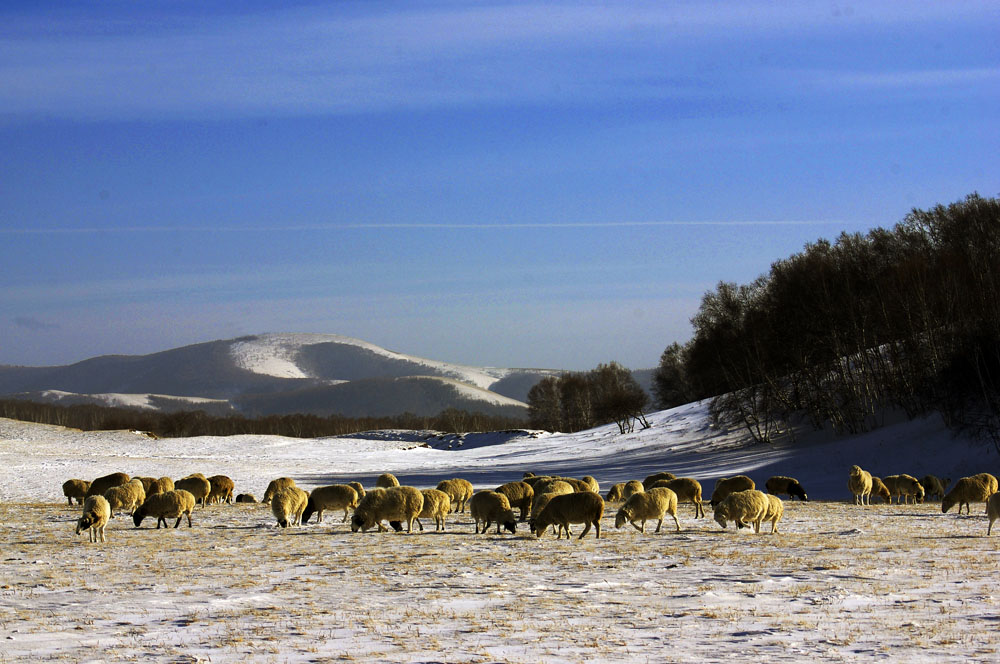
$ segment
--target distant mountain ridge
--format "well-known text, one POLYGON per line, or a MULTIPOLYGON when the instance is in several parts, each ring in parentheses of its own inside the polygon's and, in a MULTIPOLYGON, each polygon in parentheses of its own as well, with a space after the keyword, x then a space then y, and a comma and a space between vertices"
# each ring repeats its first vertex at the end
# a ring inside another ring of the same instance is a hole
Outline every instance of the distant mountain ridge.
POLYGON ((526 396, 531 387, 544 377, 563 373, 557 370, 472 367, 397 353, 364 341, 338 335, 285 333, 256 335, 201 343, 141 356, 110 355, 92 358, 72 365, 45 367, 0 366, 0 397, 68 403, 92 403, 164 410, 203 409, 214 414, 234 412, 250 416, 295 413, 359 417, 403 414, 433 415, 450 408, 517 417, 527 416, 526 396))

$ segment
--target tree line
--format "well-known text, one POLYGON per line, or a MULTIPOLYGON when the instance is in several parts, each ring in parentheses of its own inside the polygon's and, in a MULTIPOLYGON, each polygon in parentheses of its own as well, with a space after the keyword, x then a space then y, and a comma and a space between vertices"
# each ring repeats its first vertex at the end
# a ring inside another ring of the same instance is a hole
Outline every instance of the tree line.
POLYGON ((695 331, 690 341, 666 348, 654 377, 654 394, 661 408, 710 397, 713 415, 745 426, 758 441, 768 441, 795 417, 806 417, 816 428, 831 427, 839 432, 855 433, 876 427, 887 410, 900 409, 911 417, 939 411, 951 427, 990 438, 1000 448, 1000 201, 973 194, 958 202, 912 212, 891 229, 877 228, 865 234, 841 234, 835 241, 817 240, 799 253, 774 263, 768 272, 749 284, 722 282, 704 296, 692 323, 695 331))
POLYGON ((574 432, 613 422, 617 424, 621 433, 632 432, 637 422, 646 429, 649 425, 643 413, 650 399, 629 370, 616 363, 602 364, 588 372, 569 372, 558 377, 548 376, 531 388, 528 395, 529 421, 532 427, 553 431, 574 432))
POLYGON ((201 411, 184 411, 167 413, 87 404, 67 406, 11 399, 0 401, 0 417, 31 422, 64 426, 85 430, 132 430, 147 431, 159 437, 188 437, 206 435, 220 436, 242 434, 273 435, 303 438, 336 436, 381 429, 430 430, 448 433, 464 433, 475 431, 519 429, 526 426, 525 419, 492 415, 449 408, 433 416, 422 416, 408 413, 389 417, 365 417, 321 416, 306 414, 273 415, 249 418, 241 415, 214 416, 201 411))

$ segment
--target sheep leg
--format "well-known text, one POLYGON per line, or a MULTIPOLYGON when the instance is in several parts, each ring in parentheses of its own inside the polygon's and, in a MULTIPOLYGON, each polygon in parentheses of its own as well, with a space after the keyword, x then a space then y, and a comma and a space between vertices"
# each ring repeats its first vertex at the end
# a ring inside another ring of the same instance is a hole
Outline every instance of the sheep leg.
MULTIPOLYGON (((583 539, 586 534, 591 530, 592 524, 589 522, 587 522, 583 531, 579 537, 578 539, 583 539)), ((644 521, 643 524, 644 526, 644 521)))
POLYGON ((417 518, 415 520, 420 530, 421 531, 425 530, 424 529, 420 520, 417 518))
POLYGON ((677 519, 676 515, 672 515, 673 518, 675 522, 676 528, 676 532, 680 532, 680 528, 678 519, 677 519))
POLYGON ((601 539, 601 532, 600 517, 593 522, 595 529, 595 535, 596 539, 601 539))
POLYGON ((175 529, 179 527, 180 524, 183 517, 183 514, 177 517, 174 527, 175 529))
POLYGON ((636 524, 634 520, 629 522, 635 529, 644 534, 645 520, 642 521, 641 526, 636 524))

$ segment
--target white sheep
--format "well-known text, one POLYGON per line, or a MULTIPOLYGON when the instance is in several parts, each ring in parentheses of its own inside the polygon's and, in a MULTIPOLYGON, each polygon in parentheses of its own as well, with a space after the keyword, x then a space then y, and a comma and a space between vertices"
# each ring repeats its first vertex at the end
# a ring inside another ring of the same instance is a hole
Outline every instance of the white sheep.
POLYGON ((581 481, 585 483, 590 491, 600 494, 600 486, 598 482, 594 477, 588 475, 582 477, 581 481))
POLYGON ((655 532, 659 534, 665 514, 670 514, 675 521, 676 531, 680 532, 679 522, 676 515, 678 498, 676 493, 668 488, 662 487, 651 487, 649 490, 632 495, 616 513, 615 528, 620 528, 627 522, 644 534, 646 520, 658 519, 658 523, 655 532), (640 525, 635 524, 639 521, 640 525))
POLYGON ((522 481, 516 481, 503 484, 494 490, 505 495, 510 503, 511 509, 515 508, 519 509, 520 515, 519 520, 523 522, 527 520, 535 494, 531 485, 522 481))
POLYGON ((655 482, 651 488, 663 487, 672 490, 677 496, 678 504, 683 503, 692 503, 695 507, 695 518, 700 518, 705 516, 702 498, 702 488, 700 482, 692 478, 681 477, 670 480, 662 480, 655 482))
POLYGON ((536 494, 541 493, 556 493, 560 494, 573 493, 577 490, 572 483, 560 478, 550 478, 533 484, 533 490, 536 494))
POLYGON ((453 511, 457 513, 464 513, 466 508, 466 504, 471 498, 474 492, 473 485, 469 481, 462 478, 454 478, 452 479, 442 480, 435 488, 448 494, 450 498, 453 511))
POLYGON ((873 497, 881 497, 885 503, 889 503, 891 500, 891 495, 889 490, 880 477, 875 476, 871 476, 872 484, 872 489, 869 495, 869 503, 872 496, 873 497))
POLYGON ((873 484, 871 473, 862 469, 858 465, 853 465, 850 470, 848 482, 848 487, 854 498, 854 505, 870 505, 870 498, 873 484))
MULTIPOLYGON (((566 492, 566 494, 552 492, 547 493, 535 493, 532 503, 529 520, 529 523, 534 521, 552 498, 558 495, 567 495, 573 492, 566 492)), ((559 524, 553 524, 553 531, 557 532, 557 536, 561 536, 562 528, 559 524)))
POLYGON ((381 521, 388 521, 397 532, 402 529, 402 521, 407 523, 407 532, 412 532, 412 525, 423 509, 423 495, 421 490, 408 486, 385 488, 379 487, 367 493, 360 501, 351 520, 351 527, 353 532, 360 530, 364 532, 373 527, 377 527, 380 532, 387 531, 381 521))
POLYGON ((132 479, 140 481, 142 483, 144 492, 148 495, 149 490, 154 482, 156 481, 156 478, 145 476, 133 476, 132 479))
POLYGON ((769 502, 769 508, 762 521, 770 521, 772 526, 771 533, 777 533, 777 524, 782 518, 784 509, 782 500, 777 495, 767 494, 767 498, 769 502))
POLYGON ((642 482, 643 490, 647 490, 653 487, 654 484, 659 481, 667 481, 677 479, 675 474, 668 472, 657 472, 646 477, 642 482))
POLYGON ((386 472, 381 474, 376 478, 375 485, 376 488, 391 488, 400 486, 398 479, 391 473, 386 472))
POLYGON ((287 477, 280 477, 270 481, 260 502, 266 504, 271 502, 273 496, 278 490, 296 485, 294 479, 287 477))
POLYGON ((105 529, 111 515, 111 508, 107 500, 102 495, 91 495, 86 498, 84 503, 81 517, 77 521, 75 532, 77 536, 85 530, 89 530, 89 542, 106 542, 105 529))
POLYGON ((802 486, 798 480, 794 478, 785 476, 772 476, 765 482, 765 486, 767 493, 779 496, 782 495, 788 495, 790 499, 794 498, 798 498, 803 501, 808 501, 808 497, 802 486))
POLYGON ((295 525, 300 525, 302 521, 302 516, 308 502, 308 495, 301 489, 296 486, 290 486, 279 490, 273 495, 270 504, 272 513, 276 519, 279 526, 285 528, 295 525))
POLYGON ((738 528, 742 528, 749 524, 753 526, 755 532, 759 533, 761 524, 770 509, 770 502, 766 494, 754 489, 733 492, 715 506, 714 518, 724 529, 727 525, 727 521, 733 520, 738 528))
POLYGON ((624 490, 624 483, 614 483, 609 489, 605 497, 606 502, 622 502, 626 499, 623 494, 624 490))
POLYGON ((82 479, 70 479, 62 484, 63 495, 68 498, 68 505, 73 506, 73 500, 76 499, 78 505, 82 505, 86 496, 90 486, 90 482, 82 479))
POLYGON ((980 473, 971 477, 981 478, 986 484, 991 495, 998 492, 998 479, 993 475, 989 473, 980 473))
POLYGON ((710 504, 713 508, 729 495, 735 492, 756 489, 756 485, 752 479, 745 475, 735 475, 737 476, 719 478, 716 482, 713 492, 710 499, 710 504))
POLYGON ((150 485, 146 492, 147 497, 160 493, 166 493, 164 492, 175 490, 175 488, 172 478, 163 476, 150 483, 150 485))
POLYGON ((112 514, 117 510, 132 513, 145 501, 146 496, 141 481, 133 479, 123 485, 109 488, 104 494, 112 510, 112 514))
POLYGON ((356 481, 352 481, 347 483, 350 486, 355 489, 358 495, 359 500, 365 496, 366 491, 361 483, 356 481))
POLYGON ((506 495, 495 491, 484 490, 475 493, 469 502, 470 514, 475 521, 475 532, 485 534, 490 526, 494 521, 497 525, 497 534, 501 534, 501 526, 512 533, 516 532, 516 522, 514 514, 506 495), (482 523, 482 529, 480 532, 480 523, 482 523))
POLYGON ((349 510, 357 507, 360 499, 354 488, 345 484, 335 484, 315 488, 309 494, 307 503, 302 514, 301 522, 307 524, 313 513, 317 513, 317 523, 322 523, 323 512, 328 509, 341 509, 345 512, 342 523, 347 521, 349 517, 349 510))
POLYGON ((889 491, 891 504, 892 497, 896 497, 898 503, 908 503, 911 496, 914 503, 923 502, 925 496, 925 492, 923 487, 916 478, 906 474, 899 475, 894 475, 883 478, 883 482, 889 491))
POLYGON ((87 496, 96 495, 103 495, 106 490, 115 486, 119 486, 127 483, 130 479, 128 474, 122 472, 118 472, 97 478, 91 482, 87 492, 87 496))
POLYGON ((962 506, 966 506, 966 513, 971 513, 970 502, 986 502, 995 491, 990 480, 991 475, 984 473, 976 475, 960 478, 942 500, 942 513, 947 513, 954 504, 959 504, 958 514, 962 514, 962 506))
POLYGON ((232 479, 224 475, 215 475, 208 478, 210 485, 210 491, 208 498, 208 503, 225 503, 232 504, 235 485, 232 479))
POLYGON ((253 494, 247 493, 242 493, 237 495, 235 499, 235 503, 256 503, 258 502, 256 498, 253 494))
POLYGON ((420 518, 433 518, 435 523, 435 530, 445 530, 445 522, 446 516, 451 512, 451 500, 449 495, 442 491, 435 489, 423 489, 423 507, 416 522, 422 532, 423 528, 420 518))
POLYGON ((987 501, 986 511, 989 521, 988 531, 987 535, 990 536, 994 521, 1000 518, 1000 493, 993 493, 987 501))
POLYGON ((207 478, 199 473, 196 473, 175 481, 175 490, 184 490, 190 492, 195 498, 196 504, 200 503, 204 509, 207 505, 208 497, 211 491, 211 485, 207 478))
POLYGON ((579 537, 581 540, 589 531, 593 525, 596 530, 596 538, 600 540, 600 522, 604 509, 604 500, 599 494, 587 491, 554 496, 535 518, 531 521, 531 530, 540 538, 549 526, 557 524, 566 531, 569 540, 569 524, 574 523, 583 523, 587 525, 579 537))
POLYGON ((186 490, 173 490, 162 493, 158 493, 148 497, 138 509, 132 513, 134 526, 139 527, 146 516, 157 516, 157 530, 162 526, 167 527, 166 518, 177 518, 174 528, 179 527, 182 517, 186 515, 190 529, 192 525, 191 514, 195 506, 195 496, 186 490))

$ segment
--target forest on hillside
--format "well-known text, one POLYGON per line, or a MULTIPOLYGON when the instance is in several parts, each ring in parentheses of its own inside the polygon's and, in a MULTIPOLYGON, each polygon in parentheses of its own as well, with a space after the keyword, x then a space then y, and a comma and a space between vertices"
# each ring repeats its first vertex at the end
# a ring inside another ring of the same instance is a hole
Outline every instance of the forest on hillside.
POLYGON ((658 406, 667 407, 710 397, 715 416, 744 425, 759 442, 769 441, 792 421, 805 417, 815 428, 833 427, 837 432, 854 433, 877 427, 888 410, 901 410, 911 417, 939 412, 951 428, 991 440, 1000 450, 1000 201, 973 194, 958 202, 912 212, 891 229, 876 228, 865 234, 842 234, 834 241, 818 240, 794 255, 775 262, 767 273, 747 285, 723 282, 705 295, 693 320, 694 334, 686 344, 673 344, 664 351, 653 381, 658 406))

